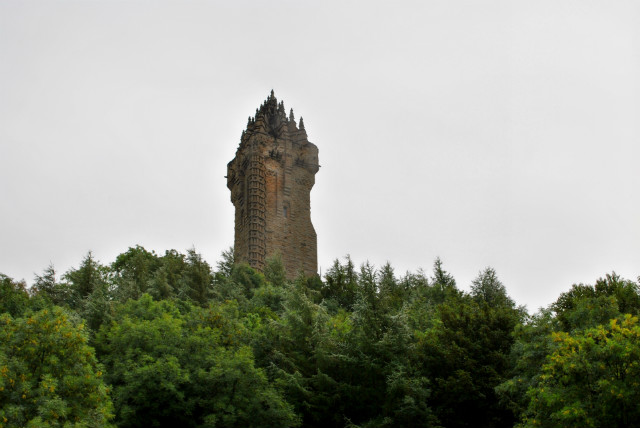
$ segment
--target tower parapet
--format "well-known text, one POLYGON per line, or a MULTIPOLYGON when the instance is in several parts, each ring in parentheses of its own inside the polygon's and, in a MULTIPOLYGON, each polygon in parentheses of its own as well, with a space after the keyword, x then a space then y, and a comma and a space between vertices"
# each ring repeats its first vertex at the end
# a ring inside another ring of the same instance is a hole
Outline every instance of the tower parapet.
POLYGON ((294 278, 301 269, 307 275, 317 274, 317 236, 310 217, 310 192, 315 182, 315 175, 319 170, 317 146, 309 142, 302 118, 297 126, 292 108, 287 118, 283 102, 278 102, 272 90, 270 95, 256 110, 256 114, 248 119, 247 128, 243 131, 235 158, 228 164, 227 185, 231 192, 231 200, 235 208, 235 236, 234 241, 235 257, 238 262, 246 262, 255 269, 262 271, 267 257, 280 253, 289 278, 294 278))

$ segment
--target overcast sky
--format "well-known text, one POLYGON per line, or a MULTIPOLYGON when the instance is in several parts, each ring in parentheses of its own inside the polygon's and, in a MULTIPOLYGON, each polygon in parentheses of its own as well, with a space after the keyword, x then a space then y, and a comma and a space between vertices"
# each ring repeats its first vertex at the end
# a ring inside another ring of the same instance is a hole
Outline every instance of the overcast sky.
POLYGON ((533 311, 550 303, 574 283, 591 283, 612 270, 633 281, 640 273, 640 2, 611 0, 399 1, 21 1, 0 1, 0 273, 29 282, 51 262, 60 273, 77 266, 89 249, 104 264, 137 243, 162 255, 169 248, 183 251, 193 246, 213 265, 233 242, 233 208, 224 177, 248 118, 271 91, 303 120, 310 140, 319 147, 321 168, 311 195, 313 220, 318 236, 319 264, 324 272, 336 258, 350 254, 354 262, 392 263, 398 274, 423 268, 429 273, 437 256, 465 290, 481 269, 492 265, 516 302, 533 311))

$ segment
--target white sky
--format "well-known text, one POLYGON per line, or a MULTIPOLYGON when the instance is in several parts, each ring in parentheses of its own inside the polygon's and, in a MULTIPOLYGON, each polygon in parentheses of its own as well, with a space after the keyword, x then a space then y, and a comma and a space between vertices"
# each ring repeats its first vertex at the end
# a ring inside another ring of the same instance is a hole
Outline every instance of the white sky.
POLYGON ((319 263, 325 272, 334 259, 349 254, 358 265, 367 259, 378 266, 389 260, 399 274, 422 267, 429 273, 437 255, 464 290, 481 269, 492 265, 516 302, 534 310, 553 301, 574 282, 591 283, 612 270, 631 280, 640 274, 640 2, 611 0, 399 1, 23 1, 0 1, 0 272, 29 282, 52 261, 60 273, 78 264, 89 249, 105 264, 136 243, 162 254, 167 249, 185 250, 193 245, 214 266, 222 250, 233 244, 233 210, 224 176, 247 120, 271 90, 304 121, 310 140, 319 147, 321 168, 312 193, 312 219, 318 234, 319 263))

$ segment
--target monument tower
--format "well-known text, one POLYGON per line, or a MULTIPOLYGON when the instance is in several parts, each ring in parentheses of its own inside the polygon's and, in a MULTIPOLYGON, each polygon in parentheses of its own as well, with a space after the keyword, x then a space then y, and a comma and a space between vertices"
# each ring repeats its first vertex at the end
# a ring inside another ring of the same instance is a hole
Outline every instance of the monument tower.
POLYGON ((302 118, 297 126, 292 109, 287 117, 283 102, 278 102, 272 90, 270 95, 256 111, 255 117, 249 117, 246 131, 242 132, 241 140, 234 159, 228 163, 227 185, 231 192, 231 200, 235 208, 235 231, 234 246, 236 262, 246 262, 255 269, 262 271, 267 257, 280 253, 288 278, 294 278, 301 269, 308 276, 317 274, 317 238, 310 216, 310 192, 315 182, 315 175, 319 170, 317 146, 308 141, 302 118))

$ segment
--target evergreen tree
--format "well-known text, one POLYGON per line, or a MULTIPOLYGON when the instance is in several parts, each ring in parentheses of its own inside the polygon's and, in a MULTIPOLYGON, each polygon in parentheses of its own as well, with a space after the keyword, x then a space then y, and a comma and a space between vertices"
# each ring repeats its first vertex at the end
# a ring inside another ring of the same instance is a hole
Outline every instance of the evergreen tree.
POLYGON ((68 281, 68 286, 69 292, 63 303, 74 309, 81 309, 84 301, 94 290, 107 284, 108 269, 95 260, 91 252, 88 252, 77 269, 71 269, 63 275, 63 279, 68 281))
POLYGON ((281 394, 268 380, 263 370, 256 367, 251 349, 243 344, 244 327, 231 306, 200 308, 185 302, 155 301, 148 295, 143 295, 138 301, 131 300, 117 307, 113 322, 104 324, 96 338, 96 348, 106 367, 107 379, 112 386, 118 427, 226 427, 297 426, 298 420, 291 406, 283 398, 281 394))
POLYGON ((213 297, 213 276, 210 265, 204 260, 201 255, 192 248, 187 251, 186 262, 180 283, 180 297, 185 298, 202 306, 206 305, 209 299, 213 297))

